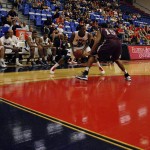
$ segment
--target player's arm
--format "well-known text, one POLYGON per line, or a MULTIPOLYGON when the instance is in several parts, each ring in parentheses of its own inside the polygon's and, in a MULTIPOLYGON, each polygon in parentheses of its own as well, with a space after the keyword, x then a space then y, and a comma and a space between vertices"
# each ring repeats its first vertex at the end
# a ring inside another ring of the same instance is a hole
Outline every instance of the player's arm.
POLYGON ((27 43, 29 46, 30 47, 38 47, 36 46, 33 44, 32 45, 31 38, 29 37, 28 36, 27 43))
POLYGON ((39 44, 44 47, 45 47, 45 44, 44 46, 43 41, 41 37, 39 39, 39 44))
MULTIPOLYGON (((13 42, 14 41, 10 40, 10 45, 6 46, 8 45, 4 45, 4 48, 7 49, 15 50, 16 48, 16 47, 13 42)), ((4 44, 4 43, 3 42, 3 44, 4 44)))
POLYGON ((75 37, 75 33, 73 32, 70 39, 70 45, 72 49, 73 53, 74 51, 73 41, 75 37))
POLYGON ((97 32, 97 35, 94 41, 94 43, 91 50, 91 54, 94 54, 97 50, 98 49, 101 38, 101 31, 99 29, 97 32))
POLYGON ((45 46, 48 47, 48 48, 53 46, 53 44, 49 38, 48 39, 48 44, 45 46))
POLYGON ((0 38, 0 49, 5 47, 3 45, 0 38))
POLYGON ((42 46, 40 42, 40 38, 38 36, 35 40, 35 42, 37 46, 38 48, 38 46, 42 46))

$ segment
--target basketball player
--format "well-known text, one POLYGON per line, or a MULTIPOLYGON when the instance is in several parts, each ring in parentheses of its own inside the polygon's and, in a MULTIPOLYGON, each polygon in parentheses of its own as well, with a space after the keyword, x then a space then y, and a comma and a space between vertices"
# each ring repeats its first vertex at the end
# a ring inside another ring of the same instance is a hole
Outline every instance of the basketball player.
POLYGON ((86 80, 88 80, 88 76, 89 70, 93 63, 96 56, 97 54, 99 59, 101 61, 103 61, 110 60, 111 57, 111 62, 112 61, 115 62, 124 73, 125 79, 129 81, 131 81, 131 78, 127 71, 124 67, 122 63, 120 62, 119 58, 121 54, 121 49, 122 46, 120 41, 115 32, 111 29, 107 28, 107 24, 102 24, 104 25, 100 26, 105 28, 99 28, 97 32, 97 37, 92 48, 91 55, 89 59, 88 58, 88 62, 84 72, 80 76, 76 76, 77 79, 86 80))
POLYGON ((6 34, 5 35, 1 37, 1 42, 4 47, 5 51, 7 50, 11 51, 15 53, 16 61, 16 65, 19 66, 23 66, 19 61, 19 50, 14 43, 10 37, 10 33, 8 31, 4 33, 6 34))
MULTIPOLYGON (((81 49, 82 51, 82 56, 87 57, 90 55, 91 49, 89 46, 91 42, 91 36, 87 31, 86 33, 86 28, 84 25, 80 27, 79 31, 75 31, 74 34, 73 32, 70 40, 70 44, 72 49, 68 51, 67 55, 63 57, 50 69, 50 73, 53 74, 54 74, 54 70, 57 69, 55 68, 62 64, 70 58, 73 52, 74 53, 76 50, 81 49)), ((104 74, 105 73, 103 69, 100 65, 98 61, 97 63, 100 69, 102 74, 104 74)))
POLYGON ((51 41, 48 37, 48 33, 44 33, 42 37, 40 39, 40 43, 43 48, 43 52, 45 57, 44 58, 47 65, 47 55, 51 55, 52 53, 53 59, 52 57, 52 61, 55 61, 56 48, 54 46, 53 48, 53 43, 51 41))
POLYGON ((4 49, 4 45, 3 47, 2 43, 0 39, 0 66, 3 67, 7 67, 6 63, 5 65, 4 56, 5 50, 4 49))
POLYGON ((35 31, 33 31, 31 36, 28 37, 27 42, 27 49, 31 50, 30 51, 30 55, 28 59, 27 60, 27 64, 30 60, 31 58, 31 64, 34 65, 36 64, 34 60, 34 54, 37 53, 38 53, 40 58, 39 63, 43 65, 45 63, 42 62, 43 52, 43 48, 40 44, 39 37, 37 36, 37 32, 35 31))

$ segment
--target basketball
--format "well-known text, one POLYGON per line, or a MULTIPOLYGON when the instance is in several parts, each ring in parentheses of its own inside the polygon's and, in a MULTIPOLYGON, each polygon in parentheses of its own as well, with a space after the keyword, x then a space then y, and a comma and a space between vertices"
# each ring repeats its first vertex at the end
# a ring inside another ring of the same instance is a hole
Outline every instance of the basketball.
POLYGON ((81 58, 83 54, 83 53, 82 49, 78 49, 76 50, 75 50, 73 54, 74 54, 75 58, 81 58))

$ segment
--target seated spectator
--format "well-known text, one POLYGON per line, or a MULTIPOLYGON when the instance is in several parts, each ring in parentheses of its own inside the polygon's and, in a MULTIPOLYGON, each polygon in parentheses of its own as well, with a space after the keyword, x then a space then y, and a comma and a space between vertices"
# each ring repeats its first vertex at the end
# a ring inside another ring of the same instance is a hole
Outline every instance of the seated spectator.
POLYGON ((76 27, 76 31, 80 30, 81 27, 85 24, 83 18, 80 18, 78 26, 76 27))
POLYGON ((2 43, 0 39, 0 67, 7 67, 6 63, 5 65, 4 57, 5 53, 4 46, 3 47, 2 43))
POLYGON ((43 33, 47 33, 49 36, 50 31, 49 27, 46 25, 44 25, 43 29, 43 33))
POLYGON ((96 19, 95 21, 93 21, 91 26, 92 26, 90 30, 90 32, 95 32, 93 31, 97 30, 98 22, 96 19))
POLYGON ((14 52, 15 53, 16 61, 16 65, 19 66, 24 66, 20 63, 19 62, 19 50, 15 45, 10 37, 10 36, 9 32, 5 32, 5 35, 1 37, 1 41, 3 46, 4 46, 5 50, 6 52, 6 50, 10 52, 14 52))
POLYGON ((29 36, 26 42, 27 44, 26 49, 29 50, 30 50, 30 55, 28 59, 27 60, 27 65, 31 58, 31 64, 34 65, 36 64, 34 60, 34 55, 37 54, 39 55, 39 59, 38 63, 43 64, 41 65, 45 64, 42 62, 42 58, 44 57, 43 50, 43 48, 40 43, 40 39, 37 35, 37 33, 38 32, 34 31, 32 32, 32 36, 29 36))
POLYGON ((120 24, 118 29, 117 30, 117 34, 120 39, 123 40, 124 38, 125 30, 124 32, 123 26, 124 25, 120 24))
POLYGON ((29 26, 29 32, 33 32, 33 27, 31 26, 29 26))
POLYGON ((42 0, 41 5, 41 9, 49 9, 47 5, 45 4, 45 0, 42 0))
POLYGON ((41 2, 38 0, 39 1, 34 0, 33 4, 32 2, 32 7, 35 9, 41 9, 41 2))
POLYGON ((139 43, 139 39, 137 35, 135 34, 131 36, 131 44, 134 45, 138 45, 139 43))
POLYGON ((48 17, 47 20, 44 21, 44 25, 48 26, 51 25, 52 25, 52 18, 50 17, 48 17))
POLYGON ((48 34, 46 33, 44 33, 42 37, 40 39, 40 44, 41 44, 43 48, 43 52, 45 57, 44 57, 43 61, 47 64, 47 57, 48 55, 52 55, 52 62, 55 62, 56 53, 56 49, 57 48, 53 47, 53 43, 51 41, 48 37, 48 34))
POLYGON ((17 43, 19 42, 17 37, 14 35, 13 30, 9 30, 8 33, 9 31, 9 35, 12 40, 14 46, 17 47, 17 43))
POLYGON ((13 26, 12 29, 14 33, 15 36, 16 34, 16 29, 18 28, 22 28, 20 24, 21 23, 14 20, 13 26))
POLYGON ((51 39, 52 43, 54 39, 56 34, 58 34, 58 30, 56 28, 54 23, 52 23, 52 24, 49 28, 50 31, 49 36, 49 38, 51 39))
POLYGON ((56 9, 56 10, 53 16, 53 19, 59 18, 60 14, 59 13, 59 9, 56 9))
POLYGON ((64 19, 61 15, 57 18, 56 19, 56 24, 64 24, 64 19))
POLYGON ((22 29, 27 30, 25 31, 29 31, 29 27, 24 21, 21 25, 22 29))
POLYGON ((59 34, 63 34, 64 30, 63 29, 63 25, 61 24, 59 24, 57 28, 57 29, 59 32, 59 34))
POLYGON ((14 7, 12 7, 12 9, 8 12, 8 16, 10 16, 12 20, 18 20, 18 14, 16 12, 14 7))
POLYGON ((12 20, 10 16, 6 16, 8 17, 2 17, 2 21, 4 26, 6 26, 10 27, 12 23, 12 20))
MULTIPOLYGON (((62 34, 57 34, 59 35, 55 36, 54 41, 54 45, 56 48, 56 53, 58 57, 58 61, 60 59, 63 54, 64 56, 64 51, 66 51, 66 49, 64 49, 65 44, 64 46, 63 43, 64 45, 64 35, 62 34)), ((66 54, 67 54, 67 53, 66 52, 66 54)))
POLYGON ((21 0, 14 0, 13 3, 13 7, 16 8, 18 7, 21 2, 21 0))

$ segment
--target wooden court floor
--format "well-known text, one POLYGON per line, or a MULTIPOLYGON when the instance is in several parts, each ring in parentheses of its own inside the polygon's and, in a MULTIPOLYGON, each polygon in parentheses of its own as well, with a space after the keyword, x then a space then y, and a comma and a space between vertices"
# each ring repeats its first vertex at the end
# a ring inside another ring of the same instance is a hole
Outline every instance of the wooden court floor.
POLYGON ((49 74, 49 67, 43 67, 31 68, 27 67, 21 68, 11 67, 4 69, 0 68, 0 121, 1 119, 0 128, 0 150, 40 150, 38 149, 47 150, 98 150, 143 149, 150 149, 150 77, 150 61, 146 60, 144 61, 122 61, 133 79, 131 82, 125 81, 122 73, 115 64, 107 65, 103 66, 106 72, 106 75, 101 76, 97 67, 98 66, 93 66, 90 71, 89 80, 85 81, 78 80, 74 77, 82 72, 85 69, 82 67, 70 66, 66 68, 57 69, 54 75, 49 74))

